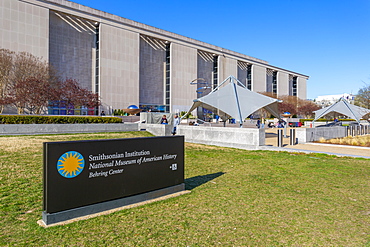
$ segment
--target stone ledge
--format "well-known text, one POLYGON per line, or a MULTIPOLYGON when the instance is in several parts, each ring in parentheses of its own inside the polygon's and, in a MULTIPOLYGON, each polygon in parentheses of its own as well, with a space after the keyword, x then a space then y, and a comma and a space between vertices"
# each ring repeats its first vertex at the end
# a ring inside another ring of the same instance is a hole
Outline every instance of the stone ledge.
POLYGON ((78 208, 64 211, 56 213, 50 214, 43 212, 43 219, 36 222, 43 227, 49 227, 68 224, 70 223, 95 217, 102 215, 106 215, 111 213, 130 208, 136 207, 157 201, 159 201, 178 196, 190 193, 191 191, 185 190, 185 183, 178 185, 153 191, 109 201, 78 208))
POLYGON ((138 131, 138 123, 131 123, 127 124, 119 123, 117 124, 112 123, 108 124, 0 124, 0 135, 12 135, 45 134, 73 133, 82 133, 105 132, 110 132, 133 131, 138 131))

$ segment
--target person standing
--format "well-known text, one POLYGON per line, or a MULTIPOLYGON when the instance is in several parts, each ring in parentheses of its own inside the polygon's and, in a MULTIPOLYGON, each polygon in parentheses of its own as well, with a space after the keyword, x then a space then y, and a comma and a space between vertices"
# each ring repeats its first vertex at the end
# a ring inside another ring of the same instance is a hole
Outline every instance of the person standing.
POLYGON ((163 115, 161 120, 161 124, 165 123, 163 122, 168 123, 166 115, 163 115))
POLYGON ((177 127, 180 123, 180 118, 179 120, 178 115, 175 115, 174 117, 173 126, 172 135, 175 135, 177 130, 177 127))

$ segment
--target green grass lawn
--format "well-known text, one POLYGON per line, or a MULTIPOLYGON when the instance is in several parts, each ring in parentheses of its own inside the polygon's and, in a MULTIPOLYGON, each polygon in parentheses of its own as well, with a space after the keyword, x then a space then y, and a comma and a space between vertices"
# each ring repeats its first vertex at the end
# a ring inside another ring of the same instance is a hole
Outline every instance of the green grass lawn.
POLYGON ((61 226, 42 228, 36 222, 41 219, 42 205, 42 142, 53 141, 123 138, 150 135, 145 132, 129 132, 122 133, 0 137, 0 222, 1 226, 0 245, 5 246, 249 246, 370 246, 370 160, 338 157, 319 154, 294 154, 283 152, 259 151, 249 151, 186 143, 185 148, 185 171, 186 187, 191 193, 181 196, 61 226))

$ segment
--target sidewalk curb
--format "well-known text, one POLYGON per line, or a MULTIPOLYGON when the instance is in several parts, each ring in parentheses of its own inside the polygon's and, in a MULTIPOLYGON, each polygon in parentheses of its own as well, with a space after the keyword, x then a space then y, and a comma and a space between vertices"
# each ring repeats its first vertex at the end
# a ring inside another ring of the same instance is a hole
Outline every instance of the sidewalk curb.
POLYGON ((350 154, 336 153, 320 151, 307 150, 303 149, 286 148, 282 147, 266 146, 261 146, 256 149, 258 150, 279 151, 285 152, 296 153, 307 153, 305 154, 314 153, 320 153, 330 155, 334 155, 340 157, 346 157, 359 158, 370 159, 370 156, 354 155, 350 154))

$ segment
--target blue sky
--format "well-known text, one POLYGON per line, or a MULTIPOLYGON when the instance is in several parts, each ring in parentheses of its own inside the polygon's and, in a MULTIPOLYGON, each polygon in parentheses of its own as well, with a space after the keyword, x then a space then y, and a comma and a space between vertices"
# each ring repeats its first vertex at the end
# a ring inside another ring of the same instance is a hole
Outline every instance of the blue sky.
POLYGON ((272 65, 310 76, 307 85, 307 97, 313 99, 320 95, 326 95, 348 93, 356 94, 359 89, 370 83, 370 0, 362 0, 343 1, 337 0, 266 0, 262 1, 250 0, 225 1, 215 0, 189 0, 185 1, 171 0, 160 1, 138 0, 73 0, 74 2, 165 30, 268 61, 272 65))

